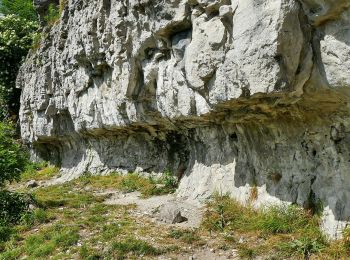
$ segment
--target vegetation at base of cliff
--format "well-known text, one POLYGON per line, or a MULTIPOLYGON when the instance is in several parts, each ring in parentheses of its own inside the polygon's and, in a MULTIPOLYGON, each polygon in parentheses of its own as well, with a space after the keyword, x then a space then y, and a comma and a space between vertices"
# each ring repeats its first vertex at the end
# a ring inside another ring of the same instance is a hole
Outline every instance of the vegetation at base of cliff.
POLYGON ((137 191, 145 198, 152 196, 170 194, 175 192, 178 184, 176 178, 169 172, 165 172, 162 176, 158 178, 150 176, 146 177, 140 175, 136 173, 131 173, 123 175, 117 173, 113 173, 107 176, 94 176, 88 173, 78 179, 73 181, 77 187, 81 185, 86 186, 97 189, 100 188, 106 188, 119 190, 125 193, 137 191))
MULTIPOLYGON (((205 248, 209 248, 213 251, 235 251, 244 259, 252 259, 258 256, 274 259, 302 259, 306 257, 313 259, 346 259, 350 253, 350 230, 345 228, 343 240, 334 242, 328 241, 319 230, 319 217, 311 214, 296 206, 274 206, 256 210, 249 206, 244 206, 226 195, 216 195, 208 201, 202 225, 199 229, 188 229, 156 223, 146 215, 136 213, 136 205, 109 205, 104 203, 110 196, 109 192, 116 190, 127 192, 143 189, 139 185, 145 185, 149 179, 134 174, 124 175, 114 174, 107 176, 94 176, 88 174, 80 178, 63 184, 26 190, 35 201, 34 207, 21 216, 16 225, 7 230, 4 226, 2 234, 6 234, 0 244, 0 259, 16 259, 21 258, 36 259, 40 258, 69 259, 136 259, 144 257, 154 259, 162 255, 170 258, 205 248)), ((46 179, 58 171, 52 166, 43 164, 37 174, 31 173, 31 177, 46 179)), ((21 188, 27 178, 23 178, 19 184, 21 188)))
POLYGON ((344 230, 344 239, 340 241, 329 241, 319 228, 320 220, 319 216, 313 215, 301 208, 294 205, 288 205, 270 206, 257 210, 250 206, 244 206, 240 203, 226 195, 215 194, 212 200, 207 204, 207 208, 202 225, 203 228, 221 236, 230 244, 235 244, 241 257, 245 259, 252 259, 258 256, 269 257, 269 259, 284 259, 290 257, 300 259, 308 259, 313 257, 324 259, 337 259, 342 257, 346 258, 350 255, 349 244, 350 231, 344 230))
POLYGON ((0 122, 0 173, 0 188, 4 186, 8 182, 19 180, 21 172, 24 171, 29 162, 28 154, 19 142, 15 140, 15 131, 13 126, 9 123, 0 122))
POLYGON ((28 165, 27 166, 25 170, 22 174, 21 177, 21 181, 26 182, 31 180, 40 181, 48 180, 54 178, 52 177, 57 177, 58 174, 60 169, 56 166, 50 165, 46 162, 43 162, 39 163, 32 163, 28 165))
POLYGON ((32 45, 33 39, 35 37, 38 27, 38 23, 34 21, 31 21, 17 15, 12 14, 1 18, 0 21, 0 122, 6 118, 11 118, 16 121, 19 109, 19 100, 21 91, 16 88, 16 77, 19 69, 23 61, 32 45))
POLYGON ((171 254, 177 251, 179 247, 187 248, 188 242, 169 236, 171 229, 166 227, 160 227, 143 216, 138 216, 134 214, 135 205, 118 206, 103 204, 109 195, 101 195, 96 192, 108 189, 116 183, 116 179, 123 178, 119 175, 112 176, 86 176, 68 183, 35 189, 30 192, 36 203, 35 208, 22 216, 18 225, 14 226, 6 239, 0 242, 0 259, 17 259, 23 257, 30 259, 36 259, 46 257, 55 257, 55 259, 120 259, 157 256, 163 254, 171 254))
POLYGON ((34 201, 30 195, 22 193, 12 192, 5 189, 7 184, 19 180, 21 172, 24 171, 29 163, 27 151, 22 146, 15 138, 15 131, 12 125, 9 123, 0 122, 0 243, 6 241, 11 237, 13 230, 13 226, 19 223, 23 215, 27 213, 30 205, 34 201))

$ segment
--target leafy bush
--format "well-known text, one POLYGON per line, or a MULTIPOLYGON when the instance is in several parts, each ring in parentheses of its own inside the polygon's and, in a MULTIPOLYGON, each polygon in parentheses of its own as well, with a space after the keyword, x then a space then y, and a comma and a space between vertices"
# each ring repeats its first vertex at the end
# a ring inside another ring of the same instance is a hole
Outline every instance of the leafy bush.
POLYGON ((5 15, 9 15, 13 14, 30 21, 37 21, 38 19, 36 12, 33 6, 33 1, 31 0, 2 0, 2 2, 0 6, 0 12, 4 14, 5 15))
POLYGON ((10 182, 15 180, 19 180, 21 172, 25 169, 28 162, 28 154, 23 148, 20 143, 19 143, 14 139, 15 135, 15 131, 11 125, 0 122, 0 188, 4 186, 6 181, 10 182))
POLYGON ((55 4, 50 4, 48 9, 47 14, 44 18, 45 22, 50 26, 51 26, 58 22, 66 5, 67 5, 67 0, 60 0, 58 6, 54 5, 55 4))
POLYGON ((14 224, 20 221, 22 214, 28 211, 30 203, 33 201, 32 197, 28 195, 19 193, 16 193, 8 191, 3 190, 1 191, 0 192, 0 223, 5 224, 14 224))
POLYGON ((19 104, 20 90, 16 88, 16 77, 20 66, 24 58, 27 54, 32 45, 33 38, 38 27, 38 22, 30 21, 15 15, 8 15, 0 19, 0 121, 7 117, 17 115, 19 110, 19 104))
POLYGON ((45 22, 49 25, 51 26, 55 24, 59 19, 61 14, 59 6, 53 5, 55 4, 50 4, 48 9, 47 14, 44 18, 45 22))
POLYGON ((9 240, 14 232, 13 228, 8 225, 4 224, 0 224, 0 243, 3 242, 5 242, 9 240))

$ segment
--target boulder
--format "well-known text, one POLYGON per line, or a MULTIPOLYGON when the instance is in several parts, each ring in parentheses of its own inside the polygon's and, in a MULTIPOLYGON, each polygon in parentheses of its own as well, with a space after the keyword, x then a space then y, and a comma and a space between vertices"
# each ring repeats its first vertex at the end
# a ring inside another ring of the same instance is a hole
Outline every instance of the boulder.
POLYGON ((162 205, 159 210, 158 217, 158 219, 166 223, 173 224, 180 223, 188 220, 186 219, 188 218, 183 217, 181 213, 181 209, 178 204, 174 203, 167 203, 169 204, 162 205))

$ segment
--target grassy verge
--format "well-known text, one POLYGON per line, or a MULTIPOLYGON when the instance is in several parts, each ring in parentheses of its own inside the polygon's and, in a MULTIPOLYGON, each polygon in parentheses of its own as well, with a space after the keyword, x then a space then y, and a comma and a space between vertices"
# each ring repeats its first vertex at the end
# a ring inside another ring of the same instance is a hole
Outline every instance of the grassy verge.
MULTIPOLYGON (((259 210, 244 206, 225 195, 215 195, 207 204, 207 209, 201 227, 197 229, 185 229, 156 223, 146 216, 136 214, 135 205, 120 206, 104 204, 105 199, 109 190, 120 190, 124 192, 140 191, 144 197, 173 192, 177 184, 169 174, 160 179, 145 178, 135 174, 124 175, 94 176, 88 174, 80 178, 64 184, 28 190, 36 202, 33 208, 17 220, 18 224, 11 227, 0 225, 0 259, 42 259, 47 258, 60 259, 157 259, 160 255, 177 258, 204 248, 222 252, 230 252, 235 248, 242 259, 253 259, 257 257, 272 259, 348 259, 350 254, 350 229, 344 230, 344 239, 334 242, 328 240, 319 229, 319 217, 295 206, 276 206, 263 208, 259 210)), ((52 167, 45 165, 36 173, 31 173, 30 178, 46 179, 57 173, 52 167)), ((28 177, 21 180, 26 181, 28 177)))
MULTIPOLYGON (((0 236, 4 233, 4 238, 0 240, 0 259, 41 259, 45 258, 62 259, 127 259, 132 258, 136 259, 144 256, 155 257, 161 254, 175 253, 182 244, 185 248, 189 242, 170 237, 171 230, 166 227, 160 227, 144 217, 134 215, 135 205, 120 206, 106 205, 102 202, 107 198, 107 195, 98 195, 98 192, 110 189, 119 189, 127 192, 139 190, 146 196, 153 194, 161 194, 174 191, 174 187, 167 186, 168 176, 158 180, 144 178, 134 174, 123 176, 115 174, 109 176, 86 176, 62 185, 57 185, 46 187, 40 187, 34 190, 27 190, 35 200, 35 208, 22 216, 17 225, 10 228, 0 227, 0 236)), ((46 179, 57 173, 55 168, 46 166, 35 173, 30 173, 22 178, 22 182, 32 179, 46 179)))
POLYGON ((235 244, 241 257, 245 259, 252 259, 258 256, 267 257, 270 259, 283 259, 287 258, 300 259, 308 259, 313 257, 316 259, 329 259, 342 258, 346 259, 350 253, 350 231, 345 230, 343 240, 334 242, 330 241, 324 236, 319 227, 320 218, 316 215, 312 215, 299 207, 292 205, 284 205, 268 207, 258 210, 244 206, 227 195, 220 195, 216 194, 208 204, 206 213, 202 224, 203 228, 224 238, 228 244, 235 244))
POLYGON ((119 190, 126 193, 130 192, 139 191, 143 197, 148 197, 158 195, 170 194, 175 192, 177 187, 177 181, 175 177, 170 173, 166 173, 160 178, 154 178, 150 177, 148 178, 135 174, 131 173, 126 175, 113 174, 106 176, 93 176, 88 174, 74 181, 75 185, 81 186, 88 186, 95 189, 114 189, 119 190))
POLYGON ((21 182, 25 182, 31 180, 39 181, 52 179, 52 178, 57 176, 59 173, 59 168, 55 166, 50 165, 45 162, 41 162, 43 163, 35 163, 29 164, 24 172, 22 173, 21 178, 21 182))

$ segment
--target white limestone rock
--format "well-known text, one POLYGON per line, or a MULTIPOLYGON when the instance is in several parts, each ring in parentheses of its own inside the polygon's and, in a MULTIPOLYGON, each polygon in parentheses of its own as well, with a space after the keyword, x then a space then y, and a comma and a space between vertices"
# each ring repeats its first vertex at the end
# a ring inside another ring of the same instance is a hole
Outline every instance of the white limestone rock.
POLYGON ((254 203, 258 206, 268 203, 295 203, 310 209, 320 201, 325 205, 323 229, 334 238, 350 218, 350 179, 347 172, 350 167, 350 66, 349 1, 345 0, 153 0, 99 0, 93 1, 69 0, 58 23, 42 31, 43 38, 39 48, 31 52, 19 73, 17 84, 22 90, 20 117, 22 137, 31 149, 33 158, 44 158, 62 166, 62 180, 72 179, 87 171, 95 173, 124 172, 140 169, 145 172, 160 172, 170 169, 180 180, 178 195, 198 200, 205 199, 215 191, 227 192, 243 202, 248 201, 252 187, 257 186, 259 196, 254 203))

